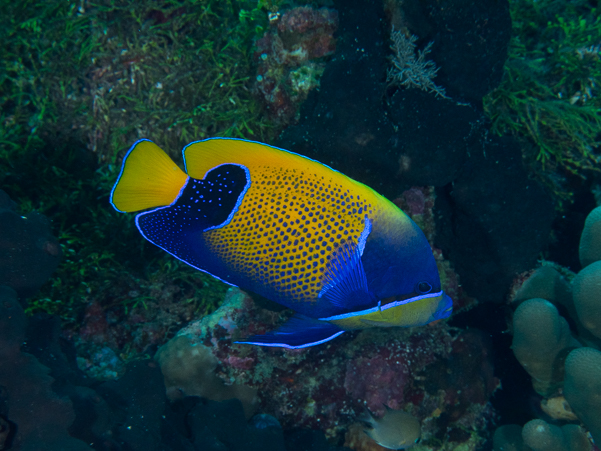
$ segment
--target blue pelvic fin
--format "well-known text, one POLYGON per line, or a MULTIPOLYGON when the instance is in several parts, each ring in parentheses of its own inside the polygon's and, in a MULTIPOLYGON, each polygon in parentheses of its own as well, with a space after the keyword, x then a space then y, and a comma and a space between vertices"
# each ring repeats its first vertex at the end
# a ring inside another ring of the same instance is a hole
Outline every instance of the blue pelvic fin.
POLYGON ((237 341, 235 343, 275 347, 283 347, 291 349, 295 349, 304 348, 317 345, 333 339, 345 332, 338 327, 330 323, 307 317, 303 315, 297 314, 277 329, 267 334, 251 336, 243 340, 237 341))
POLYGON ((337 308, 339 312, 347 311, 349 312, 371 307, 377 305, 377 301, 373 295, 369 292, 366 276, 361 259, 361 251, 360 246, 349 242, 345 242, 338 247, 331 255, 326 267, 323 287, 318 296, 319 299, 325 300, 333 306, 337 308))

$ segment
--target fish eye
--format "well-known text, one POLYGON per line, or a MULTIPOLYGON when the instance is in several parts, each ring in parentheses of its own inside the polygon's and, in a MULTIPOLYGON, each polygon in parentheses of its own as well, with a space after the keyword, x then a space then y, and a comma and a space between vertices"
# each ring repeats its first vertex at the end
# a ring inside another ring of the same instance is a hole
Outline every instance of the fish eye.
POLYGON ((432 286, 427 282, 424 281, 420 282, 419 282, 416 287, 416 291, 421 294, 425 294, 431 291, 432 290, 432 286))

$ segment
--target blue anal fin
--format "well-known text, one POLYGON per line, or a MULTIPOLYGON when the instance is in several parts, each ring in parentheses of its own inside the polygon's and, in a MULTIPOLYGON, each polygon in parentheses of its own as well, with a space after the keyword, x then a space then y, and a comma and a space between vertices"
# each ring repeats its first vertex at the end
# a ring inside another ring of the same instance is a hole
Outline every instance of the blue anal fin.
POLYGON ((274 347, 282 347, 292 349, 298 349, 318 345, 331 340, 342 334, 344 331, 338 327, 330 323, 310 318, 300 314, 296 314, 280 327, 274 331, 263 335, 257 335, 251 336, 243 340, 237 341, 235 343, 274 347))

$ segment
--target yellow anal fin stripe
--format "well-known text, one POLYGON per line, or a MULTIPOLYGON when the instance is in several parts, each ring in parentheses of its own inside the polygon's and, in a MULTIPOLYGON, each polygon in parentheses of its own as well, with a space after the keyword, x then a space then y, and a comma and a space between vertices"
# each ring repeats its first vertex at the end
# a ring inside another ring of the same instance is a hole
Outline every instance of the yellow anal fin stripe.
POLYGON ((115 209, 122 212, 132 212, 162 206, 170 205, 178 196, 187 179, 187 175, 180 169, 162 149, 152 142, 147 140, 140 140, 134 144, 124 159, 121 172, 111 194, 111 202, 115 209))

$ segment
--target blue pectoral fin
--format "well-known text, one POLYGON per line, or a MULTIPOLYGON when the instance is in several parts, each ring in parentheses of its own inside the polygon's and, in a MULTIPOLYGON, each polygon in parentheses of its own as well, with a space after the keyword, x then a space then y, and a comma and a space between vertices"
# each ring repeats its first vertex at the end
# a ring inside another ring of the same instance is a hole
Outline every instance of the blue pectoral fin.
POLYGON ((365 228, 358 243, 345 242, 332 253, 326 267, 324 286, 318 296, 319 299, 327 302, 340 311, 354 311, 375 306, 378 302, 369 291, 366 276, 361 259, 365 241, 371 229, 371 222, 366 218, 365 228))
POLYGON ((291 349, 298 349, 317 345, 333 339, 345 332, 338 327, 330 323, 310 318, 303 315, 297 314, 276 330, 263 335, 255 335, 239 341, 234 342, 236 343, 275 347, 283 347, 291 349))

